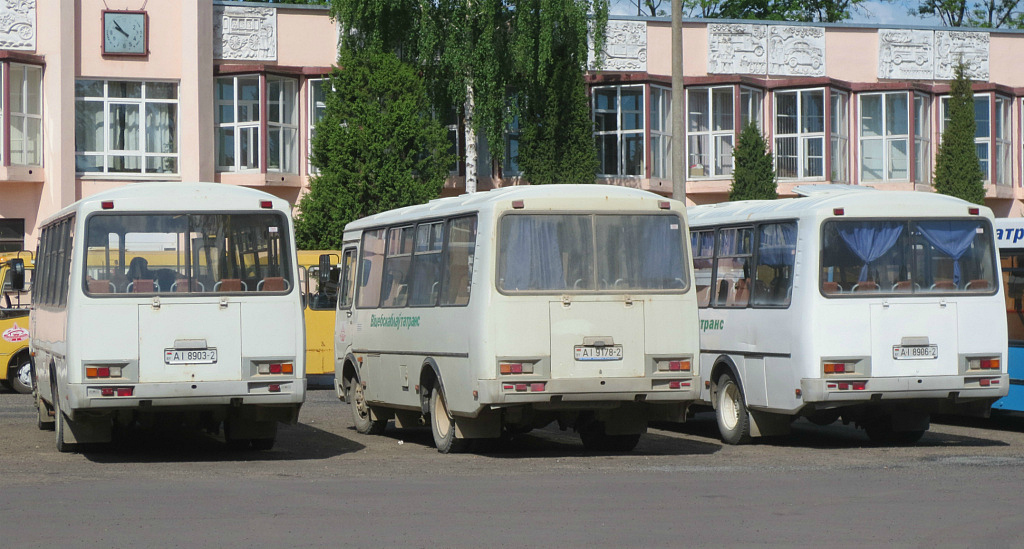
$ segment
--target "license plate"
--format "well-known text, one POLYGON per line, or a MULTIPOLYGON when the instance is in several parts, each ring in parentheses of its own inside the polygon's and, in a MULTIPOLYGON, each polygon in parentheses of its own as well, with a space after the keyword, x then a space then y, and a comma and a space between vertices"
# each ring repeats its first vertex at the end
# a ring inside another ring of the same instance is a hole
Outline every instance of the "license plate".
POLYGON ((212 364, 217 362, 217 350, 213 348, 207 349, 193 349, 189 350, 171 349, 165 349, 165 363, 170 365, 185 364, 212 364))
POLYGON ((938 354, 937 345, 897 345, 893 347, 893 358, 896 360, 922 360, 937 359, 938 354))
POLYGON ((580 361, 605 361, 622 360, 623 352, 621 345, 613 345, 611 346, 574 346, 574 352, 575 360, 580 361))

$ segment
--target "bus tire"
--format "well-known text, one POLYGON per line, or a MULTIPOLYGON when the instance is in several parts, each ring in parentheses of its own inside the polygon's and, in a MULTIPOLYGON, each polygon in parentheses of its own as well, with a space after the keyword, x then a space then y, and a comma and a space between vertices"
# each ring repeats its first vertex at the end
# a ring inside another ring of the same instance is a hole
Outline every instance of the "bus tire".
POLYGON ((445 396, 438 382, 431 388, 430 407, 430 421, 433 438, 438 452, 445 454, 465 452, 469 447, 471 440, 456 437, 455 423, 448 409, 445 396))
POLYGON ((21 394, 30 394, 32 391, 32 366, 31 361, 27 355, 17 359, 17 365, 12 371, 10 378, 11 387, 17 392, 21 394))
POLYGON ((750 441, 750 425, 749 414, 745 404, 745 400, 742 389, 729 373, 723 373, 718 382, 715 411, 717 422, 723 443, 734 445, 743 444, 750 441))
POLYGON ((872 420, 864 424, 865 431, 870 441, 874 444, 880 446, 903 446, 913 444, 917 442, 923 437, 925 430, 919 430, 897 431, 893 429, 891 417, 887 416, 872 420))
POLYGON ((353 420, 356 431, 362 434, 369 434, 378 435, 384 433, 387 425, 387 420, 374 419, 369 406, 365 400, 365 394, 362 386, 356 378, 349 378, 345 393, 346 398, 349 402, 353 416, 353 420))

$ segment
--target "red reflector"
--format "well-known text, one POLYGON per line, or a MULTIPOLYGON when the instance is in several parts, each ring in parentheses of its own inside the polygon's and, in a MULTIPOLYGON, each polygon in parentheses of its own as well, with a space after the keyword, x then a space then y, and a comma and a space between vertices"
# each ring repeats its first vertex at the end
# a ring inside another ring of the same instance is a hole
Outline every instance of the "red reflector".
POLYGON ((827 388, 832 389, 836 389, 837 387, 837 385, 835 384, 829 384, 828 383, 827 388))
POLYGON ((545 384, 543 383, 532 383, 530 387, 530 390, 534 392, 544 391, 545 389, 545 384))
POLYGON ((278 384, 272 384, 268 386, 268 391, 271 392, 280 392, 282 387, 278 384))
POLYGON ((278 363, 273 363, 275 364, 270 364, 270 373, 273 374, 280 374, 282 371, 282 365, 278 363))
POLYGON ((514 200, 512 203, 512 207, 515 209, 520 209, 524 208, 524 201, 522 200, 514 200))
POLYGON ((670 381, 669 384, 669 388, 672 389, 679 389, 681 385, 679 381, 670 381))
POLYGON ((833 214, 837 216, 841 216, 844 215, 844 208, 834 208, 833 213, 833 214))
POLYGON ((672 371, 679 371, 683 368, 680 361, 670 361, 669 364, 669 370, 672 371))
POLYGON ((516 374, 521 374, 523 371, 523 367, 521 363, 512 363, 514 364, 510 364, 510 369, 511 373, 516 374))
POLYGON ((980 379, 979 382, 980 386, 985 387, 990 385, 990 380, 988 379, 980 379))
POLYGON ((856 383, 852 383, 852 388, 855 390, 865 390, 866 388, 866 383, 864 382, 860 382, 856 383))
POLYGON ((102 378, 106 378, 110 377, 110 371, 109 367, 101 367, 97 368, 97 376, 102 378))
POLYGON ((102 201, 101 204, 101 208, 105 210, 113 209, 114 207, 114 202, 112 201, 102 201))
POLYGON ((518 391, 526 391, 528 386, 524 383, 520 383, 522 384, 516 384, 515 386, 515 390, 518 391))
POLYGON ((970 207, 968 210, 970 215, 977 215, 980 213, 980 209, 976 207, 970 207))
POLYGON ((503 389, 508 390, 512 390, 516 387, 512 384, 504 384, 503 387, 503 389))
POLYGON ((1000 383, 1000 380, 996 379, 992 379, 991 382, 991 384, 996 385, 1000 383))
POLYGON ((115 392, 114 388, 108 387, 106 387, 101 389, 101 395, 106 397, 107 396, 114 396, 115 392))
POLYGON ((840 383, 839 382, 838 387, 841 390, 845 390, 849 389, 849 384, 845 383, 840 383))
POLYGON ((272 208, 272 202, 269 200, 263 200, 261 201, 260 202, 260 207, 266 209, 272 208))
POLYGON ((666 201, 660 201, 659 200, 658 205, 660 209, 670 209, 670 202, 666 201))
POLYGON ((133 396, 133 387, 122 387, 117 389, 117 396, 122 397, 128 397, 133 396))

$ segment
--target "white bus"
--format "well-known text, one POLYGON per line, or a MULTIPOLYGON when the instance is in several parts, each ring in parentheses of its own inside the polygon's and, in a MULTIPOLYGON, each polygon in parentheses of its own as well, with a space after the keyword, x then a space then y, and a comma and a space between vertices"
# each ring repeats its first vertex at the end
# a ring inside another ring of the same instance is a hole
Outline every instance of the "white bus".
POLYGON ((225 438, 232 447, 272 448, 279 422, 295 423, 305 394, 303 325, 289 203, 262 192, 228 185, 201 183, 139 183, 97 194, 67 207, 41 224, 30 324, 39 426, 55 429, 57 450, 72 451, 76 444, 109 441, 116 426, 149 422, 159 412, 176 412, 200 426, 218 429, 223 421, 225 438))
POLYGON ((1007 393, 1006 355, 1007 346, 1002 294, 990 210, 948 196, 916 192, 893 192, 825 185, 797 188, 804 198, 726 203, 688 209, 700 311, 700 382, 702 402, 714 406, 723 441, 736 445, 754 436, 786 433, 797 416, 824 426, 839 419, 863 427, 872 441, 883 444, 915 443, 928 429, 931 413, 987 414, 993 401, 1007 393))
POLYGON ((358 432, 381 433, 392 417, 402 428, 428 420, 439 452, 466 451, 472 439, 495 438, 557 423, 564 429, 574 428, 588 449, 626 451, 636 446, 650 419, 683 421, 688 404, 696 398, 697 320, 683 204, 644 191, 603 185, 555 185, 507 188, 439 200, 363 218, 346 226, 341 294, 336 325, 336 391, 350 403, 358 432))

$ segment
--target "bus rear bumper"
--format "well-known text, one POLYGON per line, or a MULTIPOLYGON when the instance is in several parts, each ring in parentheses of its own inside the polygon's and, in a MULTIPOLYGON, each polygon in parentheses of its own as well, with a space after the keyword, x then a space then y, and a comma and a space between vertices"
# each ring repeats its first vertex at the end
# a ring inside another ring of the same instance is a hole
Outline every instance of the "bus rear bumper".
POLYGON ((907 400, 920 399, 950 399, 960 402, 986 399, 993 401, 1007 394, 1009 386, 1009 377, 1006 373, 997 375, 961 375, 949 376, 833 379, 806 378, 801 380, 801 399, 805 404, 818 403, 850 404, 871 401, 907 400))
MULTIPOLYGON (((618 402, 687 403, 695 401, 699 398, 698 378, 678 378, 666 379, 645 377, 641 378, 569 379, 516 379, 480 380, 479 384, 491 405, 541 404, 545 407, 556 407, 560 404, 573 408, 575 403, 599 402, 610 403, 618 402)), ((481 394, 481 401, 486 400, 481 394)))
POLYGON ((87 410, 98 411, 112 411, 122 409, 164 409, 206 409, 237 406, 299 407, 304 401, 307 380, 292 378, 272 381, 258 380, 163 383, 83 384, 69 386, 70 413, 87 410), (130 397, 128 391, 118 389, 130 389, 130 397), (109 389, 114 389, 112 396, 109 389))

